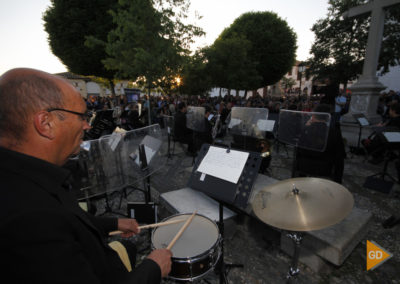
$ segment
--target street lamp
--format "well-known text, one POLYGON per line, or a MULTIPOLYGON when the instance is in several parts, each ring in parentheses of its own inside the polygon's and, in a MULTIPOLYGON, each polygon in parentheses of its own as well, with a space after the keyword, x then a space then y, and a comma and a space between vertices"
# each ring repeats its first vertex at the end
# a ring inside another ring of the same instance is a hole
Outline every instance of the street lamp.
POLYGON ((305 71, 306 67, 303 63, 304 62, 300 62, 298 65, 298 77, 300 81, 300 85, 299 90, 300 88, 299 92, 300 96, 302 95, 302 91, 301 87, 302 81, 302 73, 305 71))

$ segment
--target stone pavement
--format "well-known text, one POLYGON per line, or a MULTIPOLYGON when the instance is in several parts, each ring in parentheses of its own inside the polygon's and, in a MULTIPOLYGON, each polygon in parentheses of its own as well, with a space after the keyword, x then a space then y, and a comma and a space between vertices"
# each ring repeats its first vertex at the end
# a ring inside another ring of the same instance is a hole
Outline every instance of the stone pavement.
MULTIPOLYGON (((345 164, 343 184, 353 195, 356 207, 369 211, 373 215, 366 236, 355 248, 341 266, 337 267, 332 264, 326 263, 323 270, 317 273, 303 264, 299 263, 300 273, 294 282, 299 283, 400 283, 400 224, 388 229, 384 229, 381 223, 393 214, 400 215, 400 187, 396 183, 393 187, 391 193, 387 194, 362 187, 366 177, 381 171, 383 165, 372 165, 364 161, 364 156, 353 156, 349 152, 345 164), (372 271, 366 271, 366 240, 372 240, 393 254, 392 258, 379 267, 372 271)), ((293 256, 285 254, 280 248, 280 232, 252 217, 239 215, 235 220, 236 229, 233 234, 225 237, 225 261, 244 264, 243 268, 232 268, 228 275, 229 283, 283 283, 293 256)), ((152 199, 157 202, 160 194, 185 187, 190 175, 190 168, 192 164, 192 158, 185 155, 180 146, 176 145, 175 153, 164 168, 151 177, 152 199)), ((283 147, 272 151, 272 160, 267 175, 279 180, 291 178, 292 149, 288 146, 288 155, 283 147)), ((139 190, 128 194, 127 200, 123 200, 120 209, 118 194, 111 195, 111 204, 114 209, 126 214, 126 201, 144 201, 144 196, 139 190)), ((143 233, 131 239, 142 249, 140 256, 144 257, 149 251, 150 238, 149 234, 143 233)), ((205 279, 210 283, 219 283, 219 279, 212 271, 205 279)), ((160 208, 160 220, 172 214, 164 209, 160 208)), ((104 200, 98 200, 96 205, 100 214, 104 206, 104 200)), ((389 173, 396 177, 396 173, 392 165, 389 165, 389 173)), ((169 280, 163 280, 163 283, 175 283, 169 280)), ((199 282, 206 282, 201 278, 199 282)))

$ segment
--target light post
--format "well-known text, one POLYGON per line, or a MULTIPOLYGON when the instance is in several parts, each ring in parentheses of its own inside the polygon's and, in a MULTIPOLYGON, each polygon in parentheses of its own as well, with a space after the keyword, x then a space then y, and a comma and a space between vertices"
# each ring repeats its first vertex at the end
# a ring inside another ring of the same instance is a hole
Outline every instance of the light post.
POLYGON ((298 64, 298 75, 300 83, 299 88, 299 90, 300 88, 299 93, 300 98, 302 94, 301 84, 302 86, 302 74, 305 70, 306 67, 305 66, 303 63, 304 62, 302 62, 298 64))

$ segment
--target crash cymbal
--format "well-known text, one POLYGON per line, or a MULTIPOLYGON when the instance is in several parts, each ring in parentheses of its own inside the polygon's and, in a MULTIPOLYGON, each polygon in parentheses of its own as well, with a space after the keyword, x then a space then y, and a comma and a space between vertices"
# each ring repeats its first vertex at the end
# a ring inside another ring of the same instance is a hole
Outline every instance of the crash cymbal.
POLYGON ((352 195, 346 188, 339 184, 329 180, 317 178, 293 178, 278 182, 264 188, 256 195, 252 204, 253 210, 256 215, 262 222, 281 229, 293 231, 305 231, 318 230, 336 224, 346 217, 352 210, 354 202, 352 195))

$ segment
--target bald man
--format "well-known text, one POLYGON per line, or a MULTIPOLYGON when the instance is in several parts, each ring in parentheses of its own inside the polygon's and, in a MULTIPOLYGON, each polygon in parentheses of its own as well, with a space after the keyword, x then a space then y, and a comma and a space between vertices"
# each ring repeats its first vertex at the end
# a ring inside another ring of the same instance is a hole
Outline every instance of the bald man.
POLYGON ((68 180, 70 173, 62 167, 70 157, 78 154, 85 130, 90 128, 87 119, 86 104, 74 87, 63 79, 44 72, 32 69, 19 68, 8 71, 0 77, 0 238, 2 278, 9 279, 9 283, 160 283, 162 277, 167 276, 171 268, 171 252, 165 249, 155 250, 135 268, 129 272, 115 250, 106 243, 106 236, 110 231, 121 230, 126 238, 139 232, 138 223, 133 219, 102 218, 93 216, 80 209, 77 202, 69 192, 68 180))

